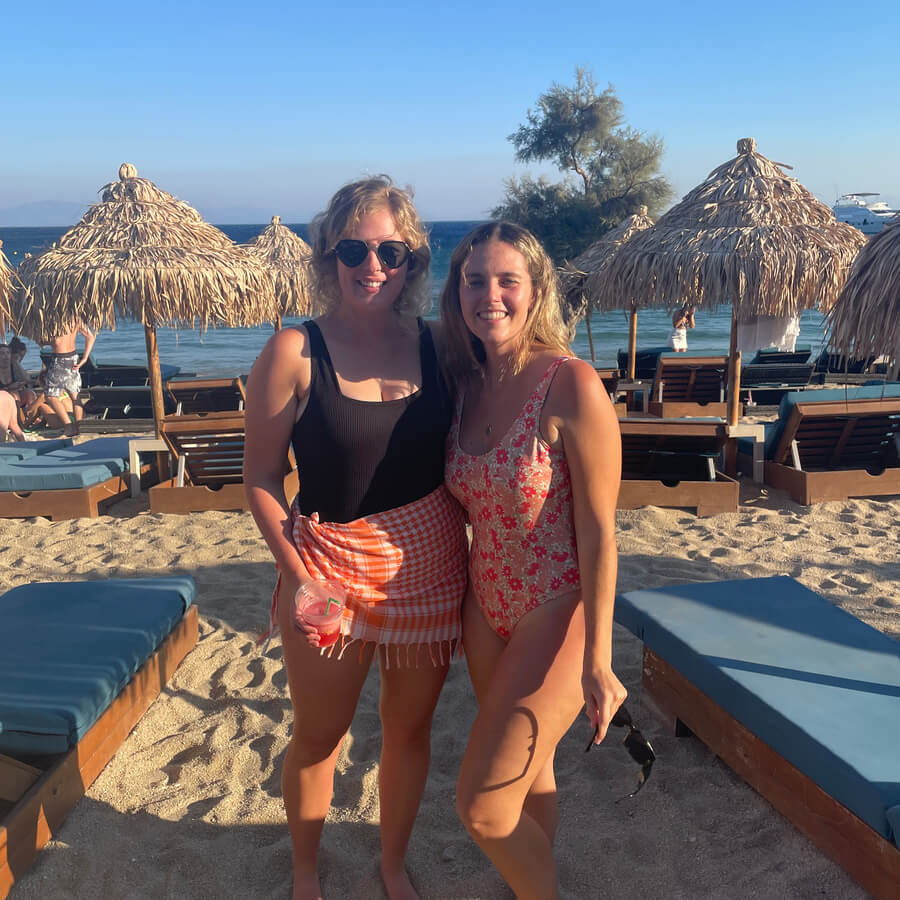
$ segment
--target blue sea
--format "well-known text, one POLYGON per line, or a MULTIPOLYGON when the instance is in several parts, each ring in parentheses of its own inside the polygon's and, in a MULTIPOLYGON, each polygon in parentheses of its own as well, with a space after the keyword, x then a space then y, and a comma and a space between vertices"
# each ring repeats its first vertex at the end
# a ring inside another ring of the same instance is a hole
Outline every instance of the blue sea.
MULTIPOLYGON (((163 363, 180 366, 181 371, 207 375, 230 375, 248 372, 272 330, 269 325, 254 328, 212 329, 204 332, 163 328, 158 330, 160 357, 163 363)), ((95 360, 102 363, 141 362, 146 360, 144 331, 139 323, 122 319, 114 332, 103 331, 98 336, 94 352, 95 360)), ((465 221, 438 221, 428 223, 433 256, 431 271, 433 306, 431 315, 437 315, 439 294, 449 268, 450 255, 458 242, 476 223, 465 221)), ((615 366, 618 349, 627 349, 628 323, 626 313, 618 311, 593 315, 591 326, 597 366, 615 366)), ((714 311, 698 310, 695 328, 688 336, 690 351, 728 353, 731 309, 722 307, 714 311)), ((64 234, 66 227, 21 228, 3 227, 0 232, 4 252, 13 266, 18 266, 26 252, 39 253, 64 234)), ((640 313, 638 323, 638 347, 665 346, 671 329, 669 312, 653 310, 640 313)), ((824 323, 822 314, 808 310, 801 317, 798 345, 810 345, 815 356, 824 344, 824 323)), ((247 242, 261 232, 266 225, 217 225, 236 243, 247 242)), ((587 361, 591 358, 585 322, 581 322, 572 349, 587 361)), ((24 366, 29 369, 41 368, 37 347, 28 341, 29 347, 24 366)), ((303 238, 307 239, 306 225, 289 225, 303 238)), ((300 320, 286 318, 285 324, 290 325, 300 320)))

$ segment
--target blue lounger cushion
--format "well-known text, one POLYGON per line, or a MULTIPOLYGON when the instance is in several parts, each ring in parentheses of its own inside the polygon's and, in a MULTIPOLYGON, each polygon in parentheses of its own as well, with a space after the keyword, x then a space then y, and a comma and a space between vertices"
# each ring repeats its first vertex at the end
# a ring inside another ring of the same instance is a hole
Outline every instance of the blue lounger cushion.
POLYGON ((0 598, 0 753, 19 755, 63 753, 79 741, 183 617, 197 590, 192 579, 188 576, 57 583, 36 583, 14 588, 0 598))
POLYGON ((22 492, 48 490, 77 489, 100 483, 127 471, 129 454, 129 437, 108 437, 94 439, 78 445, 62 447, 49 452, 19 460, 0 459, 0 491, 22 492))
POLYGON ((672 586, 653 590, 634 590, 617 596, 615 618, 718 705, 876 831, 900 845, 900 644, 839 608, 786 575, 766 578, 672 586))
POLYGON ((73 443, 72 438, 61 438, 57 439, 29 441, 0 444, 0 461, 16 461, 48 453, 60 449, 71 447, 73 443))

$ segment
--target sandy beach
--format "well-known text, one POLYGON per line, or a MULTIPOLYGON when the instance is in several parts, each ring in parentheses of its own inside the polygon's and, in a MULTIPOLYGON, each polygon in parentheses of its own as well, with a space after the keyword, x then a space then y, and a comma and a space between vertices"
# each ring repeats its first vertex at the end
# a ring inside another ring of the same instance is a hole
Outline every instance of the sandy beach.
MULTIPOLYGON (((63 898, 280 898, 290 896, 290 847, 280 795, 279 769, 291 729, 291 711, 277 642, 263 656, 253 645, 265 625, 274 574, 271 559, 249 513, 206 512, 188 517, 150 513, 146 495, 117 504, 95 521, 0 520, 0 579, 3 589, 36 580, 90 579, 185 572, 196 578, 201 619, 199 643, 30 870, 11 891, 12 900, 63 898)), ((867 894, 694 738, 676 738, 640 703, 640 642, 616 626, 616 669, 629 690, 632 714, 659 754, 651 779, 637 798, 616 803, 632 789, 637 771, 615 736, 586 757, 587 721, 580 718, 559 746, 557 765, 562 814, 558 842, 560 878, 565 898, 863 898, 867 894)), ((803 507, 744 479, 739 512, 702 519, 684 511, 649 508, 618 513, 619 589, 788 573, 869 624, 900 639, 899 501, 860 500, 803 507)), ((431 773, 409 855, 410 873, 423 898, 484 900, 512 896, 456 820, 453 799, 456 771, 476 706, 464 664, 454 665, 436 713, 431 773)), ((339 762, 333 808, 325 830, 320 862, 325 898, 383 898, 377 872, 379 844, 377 674, 371 674, 339 762)))

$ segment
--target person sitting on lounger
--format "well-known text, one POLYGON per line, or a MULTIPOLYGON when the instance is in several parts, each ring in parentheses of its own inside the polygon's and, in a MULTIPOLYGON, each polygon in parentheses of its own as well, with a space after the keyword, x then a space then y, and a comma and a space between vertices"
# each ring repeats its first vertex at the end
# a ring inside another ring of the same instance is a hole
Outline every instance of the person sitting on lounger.
POLYGON ((73 330, 49 341, 52 352, 46 375, 46 393, 49 403, 53 410, 62 420, 65 434, 71 436, 79 434, 81 421, 83 417, 83 406, 78 399, 78 394, 81 389, 81 377, 79 371, 90 355, 97 335, 80 321, 73 330), (80 358, 76 349, 76 339, 79 334, 85 338, 84 351, 80 358), (69 416, 62 401, 62 396, 68 396, 72 403, 72 422, 69 421, 69 416))
POLYGON ((14 439, 18 441, 24 441, 25 437, 18 423, 18 407, 15 399, 8 391, 0 391, 0 443, 5 443, 7 439, 7 432, 11 433, 14 439))

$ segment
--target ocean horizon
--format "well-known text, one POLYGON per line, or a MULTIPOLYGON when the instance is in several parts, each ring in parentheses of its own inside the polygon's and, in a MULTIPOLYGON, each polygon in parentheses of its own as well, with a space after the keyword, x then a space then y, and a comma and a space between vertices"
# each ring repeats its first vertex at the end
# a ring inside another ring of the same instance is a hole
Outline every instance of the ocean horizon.
MULTIPOLYGON (((159 328, 157 332, 161 362, 180 367, 182 372, 214 376, 247 374, 272 331, 271 325, 250 328, 211 328, 207 330, 159 328)), ((450 254, 459 241, 480 220, 427 222, 432 251, 431 282, 432 305, 428 318, 437 318, 439 294, 449 271, 450 254)), ((115 331, 103 330, 98 335, 93 354, 95 361, 105 363, 139 363, 146 360, 144 329, 138 322, 118 320, 115 331)), ((628 317, 624 311, 592 314, 591 329, 595 352, 595 364, 599 367, 615 367, 618 351, 628 349, 628 317)), ((731 307, 724 306, 714 310, 697 309, 695 329, 688 334, 689 351, 728 353, 731 319, 731 307)), ((51 227, 0 227, 3 253, 15 268, 24 258, 25 253, 40 254, 72 226, 51 227)), ((671 328, 671 314, 665 310, 647 310, 638 315, 638 348, 666 346, 671 328)), ((797 344, 810 347, 816 356, 825 344, 824 316, 811 309, 802 313, 797 344)), ((215 225, 237 243, 246 243, 262 231, 268 223, 215 225)), ((586 322, 581 320, 571 347, 582 359, 591 360, 586 322)), ((28 349, 24 362, 27 369, 40 369, 39 347, 27 339, 28 349)), ((307 224, 285 223, 306 241, 307 224)), ((302 319, 286 317, 283 323, 287 326, 299 323, 302 319)))

